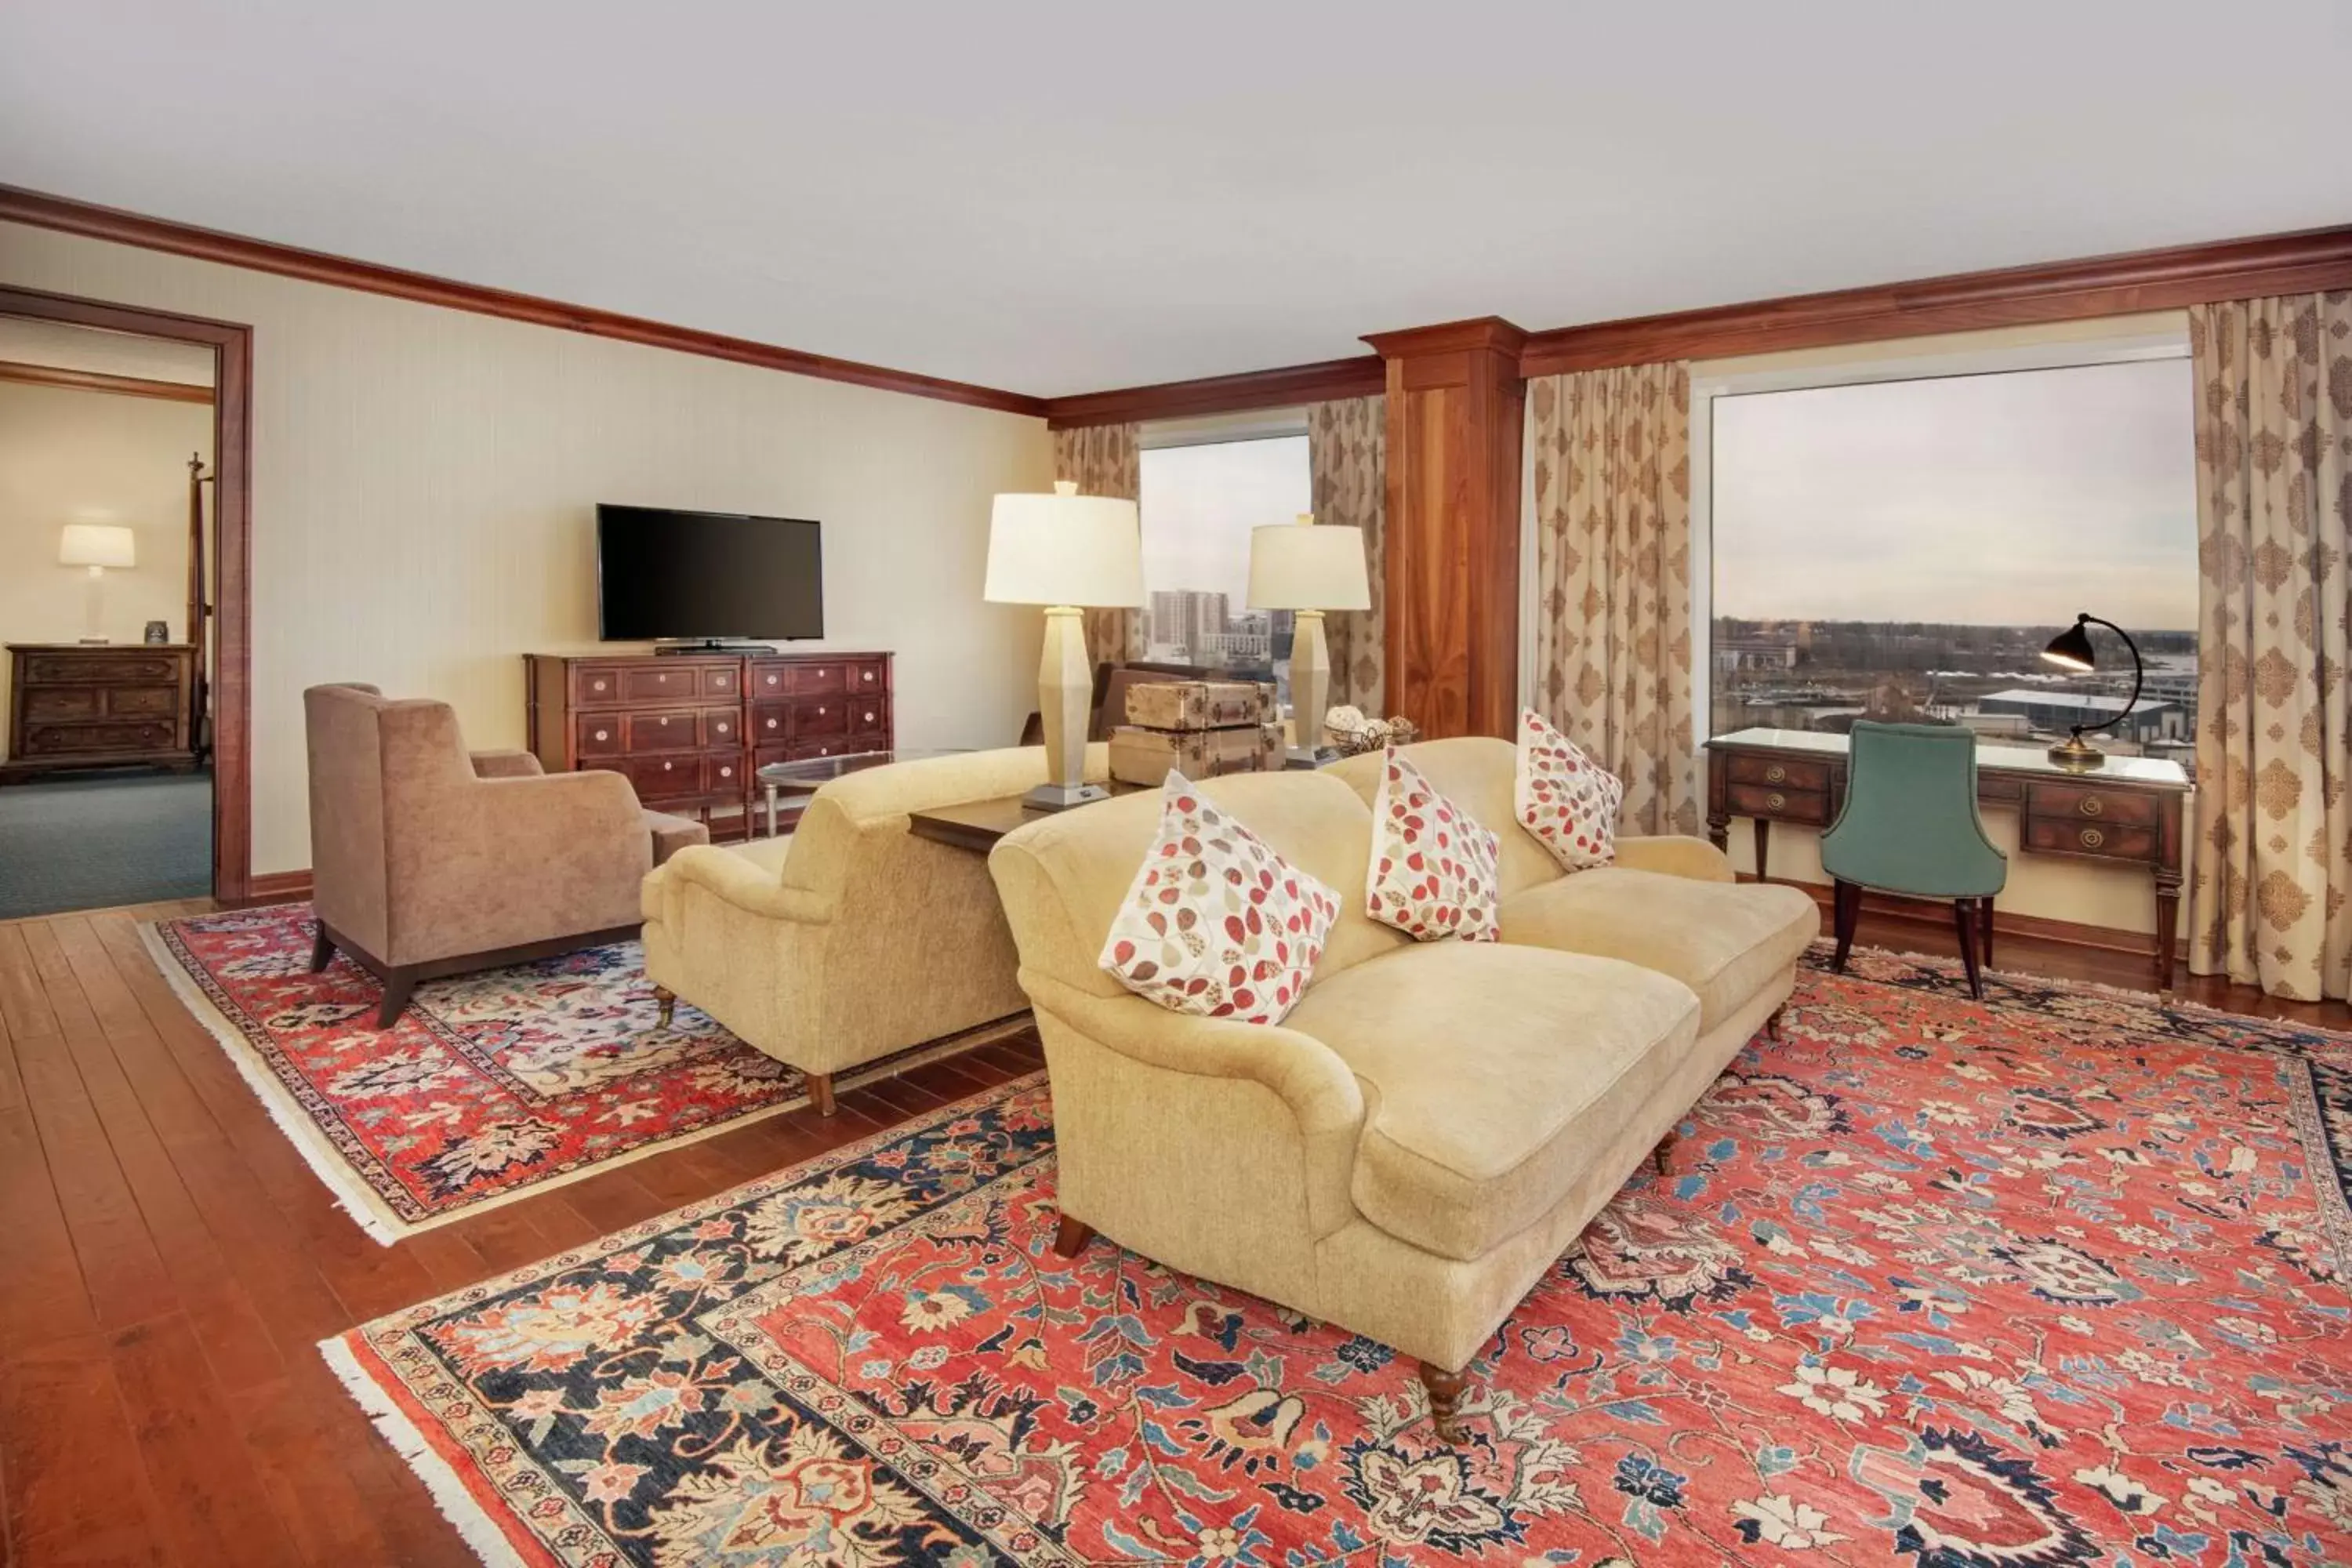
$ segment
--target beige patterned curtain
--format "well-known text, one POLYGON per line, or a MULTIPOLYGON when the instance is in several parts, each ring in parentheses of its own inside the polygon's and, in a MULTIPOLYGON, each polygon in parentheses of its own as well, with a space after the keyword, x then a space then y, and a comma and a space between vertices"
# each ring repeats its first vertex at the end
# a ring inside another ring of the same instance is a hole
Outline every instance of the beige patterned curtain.
MULTIPOLYGON (((1139 500, 1139 426, 1132 423, 1075 427, 1053 432, 1055 479, 1076 481, 1080 494, 1139 500)), ((1083 620, 1090 656, 1095 662, 1139 659, 1145 657, 1143 616, 1136 610, 1088 608, 1083 620)))
POLYGON ((1626 783, 1621 822, 1630 832, 1695 833, 1699 824, 1693 733, 1687 363, 1670 363, 1576 373, 1533 380, 1528 388, 1533 424, 1538 583, 1536 705, 1544 716, 1626 783))
POLYGON ((1371 716, 1383 715, 1385 696, 1385 397, 1376 395, 1315 404, 1307 409, 1313 510, 1318 523, 1358 527, 1364 534, 1371 606, 1368 611, 1328 614, 1325 620, 1332 669, 1330 700, 1333 705, 1354 705, 1371 716))
POLYGON ((2352 291, 2253 300, 2192 309, 2200 569, 2200 658, 2194 872, 2189 892, 2190 966, 2298 1000, 2345 997, 2352 964, 2352 716, 2347 716, 2347 608, 2352 599, 2352 291))

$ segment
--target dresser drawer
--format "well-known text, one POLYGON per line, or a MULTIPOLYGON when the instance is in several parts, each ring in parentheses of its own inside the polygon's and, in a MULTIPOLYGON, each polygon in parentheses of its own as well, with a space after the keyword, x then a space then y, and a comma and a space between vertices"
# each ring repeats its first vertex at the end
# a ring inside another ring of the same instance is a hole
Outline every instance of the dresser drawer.
POLYGON ((2150 863, 2158 860, 2158 837, 2154 828, 2102 821, 2028 816, 2023 826, 2026 847, 2038 850, 2150 863))
POLYGON ((174 655, 128 655, 121 651, 93 652, 64 651, 32 655, 25 659, 23 680, 26 686, 58 684, 157 685, 174 686, 182 676, 182 660, 174 655))
POLYGON ((846 735, 849 729, 849 700, 841 694, 800 699, 792 705, 790 726, 793 739, 846 735))
POLYGON ((779 699, 790 694, 789 681, 792 666, 785 661, 771 659, 754 659, 750 663, 749 695, 755 700, 779 699))
POLYGON ((797 741, 790 749, 791 760, 799 761, 815 758, 848 755, 868 748, 845 737, 797 741))
POLYGON ((624 700, 632 704, 645 703, 693 702, 699 695, 703 668, 672 659, 622 668, 619 688, 624 700))
POLYGON ((105 712, 105 689, 91 687, 65 687, 43 688, 27 686, 21 694, 24 716, 29 721, 96 719, 105 712))
POLYGON ((176 717, 180 697, 178 690, 171 687, 117 687, 105 689, 104 704, 107 716, 114 718, 176 717))
POLYGON ((1827 793, 1832 770, 1828 763, 1734 753, 1729 762, 1729 779, 1736 784, 1754 784, 1773 789, 1827 793))
POLYGON ((849 664, 843 660, 827 659, 814 662, 788 664, 785 668, 785 691, 792 695, 841 692, 848 689, 851 678, 849 664))
POLYGON ((741 747, 744 738, 740 732, 741 718, 740 710, 732 708, 704 709, 699 715, 702 746, 713 752, 741 747))
POLYGON ((751 741, 756 746, 782 742, 790 738, 792 705, 788 702, 755 702, 751 710, 751 741))
POLYGON ((890 710, 887 698, 880 696, 863 696, 853 693, 849 699, 847 710, 850 732, 862 740, 872 740, 887 734, 890 728, 890 710))
POLYGON ((740 666, 730 664, 704 666, 701 669, 698 686, 700 695, 706 699, 731 700, 740 696, 740 666))
POLYGON ((170 751, 179 747, 177 726, 170 721, 104 721, 67 724, 34 724, 25 728, 22 753, 29 757, 89 754, 93 756, 170 751))
POLYGON ((1821 791, 1776 788, 1765 785, 1733 783, 1729 787, 1731 814, 1738 816, 1812 826, 1826 826, 1830 820, 1827 793, 1821 791))
POLYGON ((623 715, 615 713, 583 713, 575 718, 575 750, 583 761, 620 756, 626 749, 623 715))
POLYGON ((583 708, 617 706, 624 702, 624 684, 628 667, 616 665, 589 665, 581 668, 574 673, 576 705, 583 708))
POLYGON ((851 661, 848 667, 848 689, 854 693, 865 695, 885 692, 887 689, 887 664, 882 659, 851 661))
POLYGON ((692 753, 675 756, 629 757, 616 765, 628 777, 641 801, 648 803, 697 796, 706 793, 704 778, 706 758, 692 753))
POLYGON ((701 749, 699 715, 692 709, 625 713, 619 716, 625 752, 630 755, 676 752, 690 752, 701 749))
POLYGON ((2048 817, 2068 823, 2098 823, 2152 827, 2158 821, 2158 803, 2155 796, 2142 792, 2100 789, 2096 785, 2036 782, 2026 786, 2025 809, 2029 816, 2048 817))
POLYGON ((740 793, 746 775, 746 768, 743 755, 739 752, 706 754, 703 760, 703 786, 708 793, 729 794, 740 793))

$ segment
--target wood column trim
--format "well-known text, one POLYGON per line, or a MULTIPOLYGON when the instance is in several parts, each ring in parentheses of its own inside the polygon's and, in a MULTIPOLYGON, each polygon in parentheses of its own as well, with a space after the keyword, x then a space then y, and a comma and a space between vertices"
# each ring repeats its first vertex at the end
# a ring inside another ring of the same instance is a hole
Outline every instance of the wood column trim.
POLYGON ((166 381, 10 361, 0 361, 0 382, 47 386, 54 388, 210 405, 215 399, 210 385, 166 381))
POLYGON ((1518 683, 1521 453, 1525 393, 1517 365, 1527 333, 1500 318, 1487 317, 1366 337, 1385 361, 1387 376, 1386 673, 1389 707, 1412 719, 1429 737, 1513 733, 1518 683))

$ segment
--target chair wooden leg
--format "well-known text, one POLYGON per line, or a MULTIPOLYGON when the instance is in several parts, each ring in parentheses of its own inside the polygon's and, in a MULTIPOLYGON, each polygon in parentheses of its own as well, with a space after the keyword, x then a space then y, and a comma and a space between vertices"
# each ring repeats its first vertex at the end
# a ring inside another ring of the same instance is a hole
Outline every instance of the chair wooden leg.
POLYGON ((386 977, 376 1025, 377 1029, 388 1028, 395 1022, 412 997, 417 978, 412 970, 394 968, 386 977))
POLYGON ((1994 897, 1988 895, 1979 900, 1979 919, 1981 941, 1981 963, 1987 970, 1994 965, 1994 897))
POLYGON ((1441 1439, 1449 1443, 1459 1442, 1461 1436, 1458 1415, 1458 1404, 1466 1385, 1462 1373, 1445 1371, 1423 1360, 1417 1363, 1419 1374, 1427 1394, 1434 1425, 1441 1439))
POLYGON ((1960 899, 1954 901, 1954 914, 1956 931, 1972 998, 1981 999, 1982 994, 1979 939, 1974 916, 1979 901, 1974 899, 1960 899))
POLYGON ((667 1029, 673 1026, 676 998, 675 994, 667 988, 656 985, 653 990, 658 1007, 658 1027, 667 1029))
POLYGON ((1832 967, 1837 973, 1844 973, 1857 927, 1862 889, 1859 885, 1836 879, 1833 883, 1833 931, 1836 942, 1832 967))
POLYGON ((836 1108, 832 1073, 811 1073, 806 1075, 806 1082, 809 1093, 819 1114, 824 1117, 835 1116, 836 1108))
POLYGON ((1062 1215, 1052 1248, 1057 1255, 1066 1258, 1074 1258, 1085 1248, 1096 1234, 1093 1226, 1066 1215, 1062 1215))
POLYGON ((315 924, 313 947, 310 963, 310 972, 314 973, 321 972, 331 963, 337 951, 334 942, 322 923, 315 924))
POLYGON ((1766 1022, 1765 1030, 1769 1038, 1779 1042, 1782 1037, 1782 1026, 1786 1006, 1785 1003, 1774 1010, 1766 1022))

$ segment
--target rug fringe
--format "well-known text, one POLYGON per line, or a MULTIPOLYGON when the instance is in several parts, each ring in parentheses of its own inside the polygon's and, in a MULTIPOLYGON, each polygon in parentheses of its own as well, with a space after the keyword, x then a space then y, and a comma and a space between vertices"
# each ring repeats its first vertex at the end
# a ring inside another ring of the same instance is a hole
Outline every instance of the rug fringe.
POLYGON ((441 1516, 456 1529, 466 1544, 488 1568, 524 1568, 523 1560, 492 1518, 373 1376, 362 1368, 342 1335, 319 1342, 318 1349, 335 1376, 384 1439, 426 1487, 441 1516))

